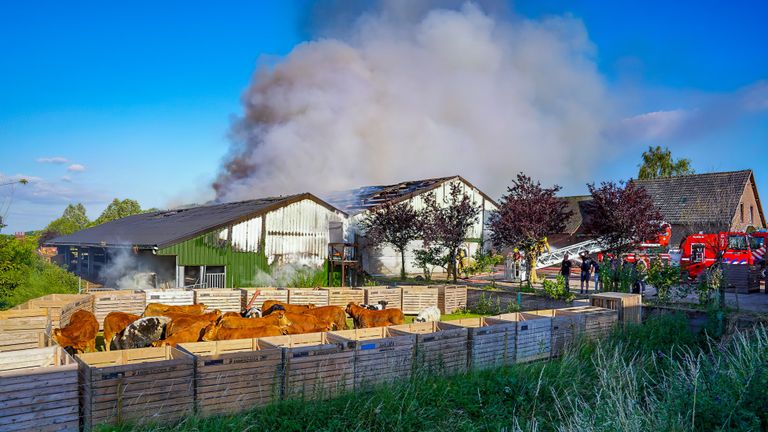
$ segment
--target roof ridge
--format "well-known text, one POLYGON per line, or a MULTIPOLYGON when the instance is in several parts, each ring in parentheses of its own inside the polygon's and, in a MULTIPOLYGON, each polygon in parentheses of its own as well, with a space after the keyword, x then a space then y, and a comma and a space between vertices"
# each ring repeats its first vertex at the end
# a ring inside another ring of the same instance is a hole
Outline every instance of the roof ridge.
POLYGON ((649 179, 633 179, 633 181, 641 182, 656 181, 681 178, 686 177, 708 176, 721 175, 744 173, 753 173, 752 169, 743 169, 741 170, 723 171, 700 173, 696 173, 679 175, 658 177, 649 179))

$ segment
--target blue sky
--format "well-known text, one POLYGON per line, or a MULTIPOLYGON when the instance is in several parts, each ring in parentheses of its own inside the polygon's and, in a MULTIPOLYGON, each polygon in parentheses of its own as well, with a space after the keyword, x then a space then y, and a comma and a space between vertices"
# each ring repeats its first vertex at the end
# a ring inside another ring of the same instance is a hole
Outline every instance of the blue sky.
MULTIPOLYGON (((42 228, 70 202, 84 202, 93 219, 113 197, 138 199, 144 207, 161 207, 203 197, 229 147, 227 132, 232 118, 241 112, 240 99, 258 62, 276 62, 306 37, 307 2, 191 2, 72 3, 32 1, 0 4, 0 176, 26 176, 35 180, 35 187, 0 187, 0 212, 7 210, 8 232, 42 228)), ((768 2, 738 2, 520 1, 510 7, 517 13, 531 18, 567 14, 582 20, 596 51, 596 64, 610 91, 629 116, 655 113, 667 117, 686 112, 688 120, 654 134, 612 137, 620 151, 594 173, 595 180, 628 178, 636 173, 640 152, 649 144, 669 145, 675 156, 691 158, 696 171, 754 168, 762 194, 768 194, 768 92, 763 81, 768 79, 768 2)), ((567 193, 583 193, 584 184, 564 185, 567 193)))

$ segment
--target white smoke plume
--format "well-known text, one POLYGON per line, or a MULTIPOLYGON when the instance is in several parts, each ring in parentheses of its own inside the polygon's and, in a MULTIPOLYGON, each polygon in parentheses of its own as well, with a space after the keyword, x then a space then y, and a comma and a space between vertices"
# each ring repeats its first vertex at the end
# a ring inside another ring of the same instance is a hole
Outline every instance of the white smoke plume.
POLYGON ((213 186, 220 201, 308 191, 317 193, 422 178, 460 174, 497 197, 519 170, 547 182, 567 182, 586 179, 607 148, 601 136, 609 111, 603 83, 593 60, 594 50, 581 21, 568 17, 552 17, 537 21, 511 16, 503 19, 490 15, 471 2, 455 9, 430 9, 414 20, 402 20, 385 10, 362 15, 344 38, 321 38, 296 46, 292 52, 276 64, 259 68, 243 97, 244 114, 232 128, 233 146, 213 186))

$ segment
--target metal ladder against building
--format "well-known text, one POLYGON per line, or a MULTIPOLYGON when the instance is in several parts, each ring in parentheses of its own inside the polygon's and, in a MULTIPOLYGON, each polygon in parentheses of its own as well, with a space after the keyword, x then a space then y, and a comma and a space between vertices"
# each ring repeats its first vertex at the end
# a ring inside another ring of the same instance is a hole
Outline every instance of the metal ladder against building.
POLYGON ((566 247, 553 250, 549 253, 545 253, 538 257, 536 264, 536 269, 539 269, 553 266, 561 263, 566 253, 571 257, 577 257, 581 252, 586 251, 590 254, 602 251, 606 248, 598 241, 593 239, 567 246, 566 247))

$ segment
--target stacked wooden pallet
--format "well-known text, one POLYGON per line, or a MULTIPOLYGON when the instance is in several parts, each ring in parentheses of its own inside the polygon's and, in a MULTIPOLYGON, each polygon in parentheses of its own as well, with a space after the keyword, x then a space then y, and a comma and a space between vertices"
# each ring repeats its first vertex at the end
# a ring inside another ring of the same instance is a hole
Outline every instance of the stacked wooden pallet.
POLYGON ((515 359, 516 324, 512 322, 481 317, 450 321, 447 325, 466 327, 468 331, 469 350, 468 355, 468 364, 470 368, 479 369, 485 369, 513 363, 515 359))
POLYGON ((91 430, 99 424, 113 425, 125 422, 136 423, 173 422, 192 415, 194 404, 194 368, 193 359, 190 355, 172 347, 158 347, 106 352, 85 353, 75 356, 79 364, 83 422, 84 430, 91 430))
POLYGON ((284 384, 283 393, 285 398, 323 399, 353 389, 354 385, 354 351, 345 348, 342 344, 330 342, 326 333, 310 333, 304 334, 262 338, 265 347, 279 347, 283 349, 284 384))
POLYGON ((242 308, 242 292, 238 289, 210 288, 208 289, 194 289, 194 300, 195 304, 205 304, 208 310, 218 309, 224 312, 235 312, 240 313, 242 308))
POLYGON ((451 374, 465 371, 467 366, 467 351, 468 333, 467 328, 456 326, 441 322, 428 322, 407 324, 389 327, 391 334, 396 335, 416 335, 416 356, 414 360, 414 367, 418 370, 422 370, 434 373, 451 374))
POLYGON ((190 290, 180 289, 154 289, 150 290, 144 290, 146 297, 146 304, 153 303, 159 303, 167 305, 181 306, 194 304, 194 292, 190 290))
POLYGON ((584 327, 582 333, 588 338, 594 339, 606 336, 611 332, 618 322, 618 311, 616 310, 592 306, 583 306, 560 309, 564 311, 576 313, 584 317, 584 327))
POLYGON ((568 347, 574 343, 584 328, 584 315, 579 314, 558 309, 548 309, 544 310, 528 311, 527 313, 551 318, 552 327, 551 356, 556 357, 560 356, 568 347))
POLYGON ((740 293, 746 294, 760 291, 760 284, 759 269, 752 269, 751 266, 744 264, 729 264, 731 263, 722 265, 724 270, 723 275, 727 289, 740 293))
POLYGON ((302 305, 313 304, 317 307, 328 305, 328 291, 321 289, 314 289, 292 288, 288 289, 289 295, 288 300, 290 304, 302 305))
POLYGON ((146 304, 146 297, 145 293, 139 290, 100 290, 92 292, 93 302, 93 311, 100 326, 103 330, 103 322, 107 314, 118 311, 132 314, 141 315, 144 311, 146 304))
POLYGON ((92 299, 90 295, 78 294, 51 294, 45 296, 30 300, 24 304, 14 307, 13 310, 21 310, 26 311, 31 310, 42 309, 46 310, 50 317, 52 328, 60 328, 66 326, 74 313, 79 310, 86 310, 92 313, 92 299))
POLYGON ((402 289, 398 287, 390 287, 381 286, 377 287, 368 287, 364 289, 365 293, 365 304, 377 304, 381 301, 386 301, 387 303, 386 308, 401 309, 402 307, 402 289))
POLYGON ((195 397, 197 414, 204 416, 235 413, 248 410, 255 406, 263 406, 280 399, 282 379, 282 349, 274 347, 266 347, 257 339, 242 339, 182 344, 178 348, 192 355, 195 360, 195 378, 196 386, 195 397))
POLYGON ((363 289, 339 288, 327 288, 328 296, 328 305, 346 307, 348 303, 353 302, 360 304, 365 303, 365 292, 363 289))
POLYGON ((339 331, 328 333, 328 341, 340 343, 347 348, 354 351, 354 387, 359 388, 380 383, 391 382, 395 380, 406 379, 410 377, 416 339, 416 335, 394 335, 385 327, 359 329, 339 331))
POLYGON ((241 306, 244 310, 253 298, 258 291, 258 294, 252 304, 252 307, 260 307, 266 300, 273 300, 285 303, 288 303, 288 290, 268 287, 264 288, 257 288, 243 288, 240 290, 242 295, 241 306))
POLYGON ((42 347, 46 345, 47 336, 51 331, 51 327, 48 309, 43 308, 0 311, 0 351, 7 351, 42 347))
POLYGON ((9 432, 16 431, 79 431, 78 368, 73 359, 61 347, 48 347, 6 352, 0 353, 0 430, 9 432))
POLYGON ((438 305, 438 288, 419 286, 401 286, 402 292, 402 310, 404 314, 417 314, 425 308, 438 305))
POLYGON ((616 310, 618 313, 618 321, 625 323, 631 323, 640 324, 642 321, 642 295, 636 294, 613 292, 607 292, 605 293, 593 294, 591 297, 591 305, 593 306, 616 310))
POLYGON ((516 323, 515 361, 519 363, 543 359, 550 357, 551 347, 552 325, 551 318, 527 313, 509 313, 507 314, 501 314, 493 317, 494 319, 516 323))
POLYGON ((467 287, 460 285, 445 285, 443 286, 438 286, 438 306, 442 314, 450 314, 465 309, 467 306, 467 287))

